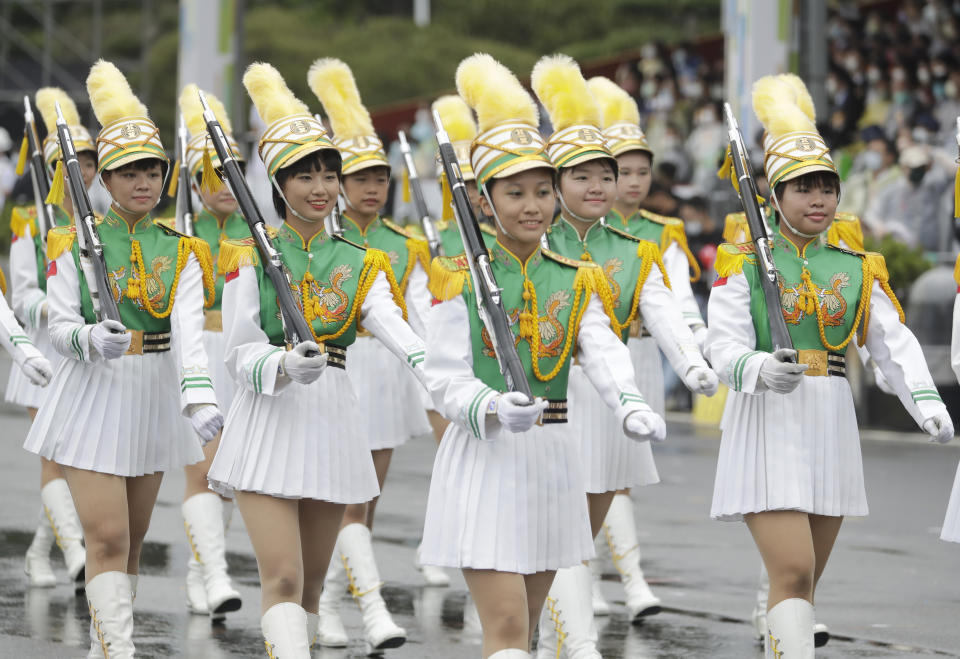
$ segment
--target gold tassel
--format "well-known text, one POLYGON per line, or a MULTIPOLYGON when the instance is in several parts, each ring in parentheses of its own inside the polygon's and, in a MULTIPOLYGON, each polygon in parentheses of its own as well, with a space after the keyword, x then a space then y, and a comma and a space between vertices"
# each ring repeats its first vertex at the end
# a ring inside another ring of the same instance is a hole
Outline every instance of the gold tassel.
POLYGON ((960 167, 958 167, 955 177, 954 201, 955 203, 955 218, 960 216, 960 167))
POLYGON ((748 227, 746 225, 745 213, 742 212, 738 213, 731 213, 726 216, 722 236, 724 242, 734 244, 744 242, 748 242, 750 239, 748 227))
POLYGON ((404 167, 402 174, 402 201, 405 203, 410 203, 411 199, 411 192, 410 179, 408 170, 404 167))
POLYGON ((15 172, 17 176, 22 176, 24 173, 27 160, 29 146, 27 137, 25 133, 21 144, 15 172))
POLYGON ((435 257, 431 263, 428 289, 437 300, 444 301, 450 300, 462 293, 464 286, 470 287, 469 271, 464 260, 463 268, 455 259, 448 257, 435 257))
POLYGON ((54 261, 67 251, 71 250, 76 237, 74 226, 65 226, 63 227, 55 227, 50 230, 47 237, 47 261, 54 261))
POLYGON ((211 159, 209 150, 205 148, 202 163, 201 190, 209 194, 219 192, 222 187, 222 183, 220 179, 217 175, 211 159))
POLYGON ((256 266, 259 262, 258 253, 252 238, 236 240, 225 240, 220 243, 217 266, 219 274, 224 275, 246 266, 256 266))
POLYGON ((722 244, 718 250, 714 267, 719 278, 728 277, 734 274, 742 273, 744 262, 748 262, 752 263, 753 248, 752 244, 744 245, 747 251, 742 251, 738 246, 727 244, 722 244))
POLYGON ((54 176, 47 196, 45 200, 46 204, 62 205, 64 199, 65 191, 64 169, 62 160, 58 160, 56 166, 54 176))
POLYGON ((175 162, 168 189, 168 196, 172 198, 176 197, 181 164, 180 159, 175 162))
POLYGON ((441 174, 442 202, 442 212, 441 219, 445 221, 451 221, 455 219, 453 207, 452 191, 446 176, 445 172, 441 174))
POLYGON ((959 254, 955 263, 954 273, 954 277, 955 281, 958 285, 958 290, 960 290, 960 256, 959 254))

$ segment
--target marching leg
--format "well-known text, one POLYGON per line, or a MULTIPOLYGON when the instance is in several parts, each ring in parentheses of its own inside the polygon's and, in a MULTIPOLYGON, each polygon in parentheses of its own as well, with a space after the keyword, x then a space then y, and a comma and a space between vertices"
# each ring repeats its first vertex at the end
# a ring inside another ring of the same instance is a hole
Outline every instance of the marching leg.
MULTIPOLYGON (((238 610, 242 603, 238 592, 233 585, 227 573, 221 498, 216 494, 209 492, 194 495, 182 504, 182 512, 186 531, 193 553, 193 559, 200 565, 207 609, 215 617, 222 617, 225 613, 238 610)), ((188 588, 188 601, 192 597, 188 588)))
POLYGON ((592 603, 594 616, 610 616, 610 605, 606 600, 602 592, 601 585, 603 570, 602 550, 607 547, 607 543, 603 534, 598 534, 594 540, 596 554, 595 558, 590 560, 590 565, 592 576, 592 603))
POLYGON ((597 637, 593 619, 591 591, 592 576, 588 567, 582 564, 571 568, 565 568, 557 571, 545 605, 546 616, 541 615, 541 631, 546 617, 548 633, 551 620, 555 629, 555 643, 550 639, 550 648, 545 646, 542 654, 538 647, 538 657, 555 656, 562 656, 568 659, 601 659, 597 647, 597 637), (554 655, 545 654, 553 648, 554 655))
POLYGON ((310 659, 309 641, 307 635, 307 614, 300 605, 290 602, 282 602, 271 607, 261 616, 261 628, 267 655, 271 659, 310 659))
POLYGON ((44 510, 41 509, 39 521, 32 541, 26 553, 24 571, 28 575, 31 587, 53 587, 56 583, 56 577, 52 570, 49 557, 55 537, 49 521, 44 510))
POLYGON ((756 635, 757 640, 762 644, 767 636, 767 620, 766 622, 769 589, 770 585, 769 578, 765 565, 761 563, 761 571, 756 596, 756 601, 752 616, 752 621, 756 635))
POLYGON ((323 585, 323 590, 319 598, 317 641, 322 647, 347 647, 349 639, 338 612, 340 600, 346 589, 346 574, 340 552, 340 546, 338 537, 323 585))
POLYGON ((380 579, 373 552, 370 530, 364 525, 356 523, 345 526, 340 532, 339 548, 349 584, 350 591, 361 609, 368 652, 399 647, 406 642, 406 630, 395 624, 379 591, 383 584, 380 579))
POLYGON ((132 640, 133 626, 132 594, 130 577, 126 573, 114 571, 100 573, 86 584, 86 592, 91 618, 91 625, 103 657, 107 659, 125 659, 134 657, 134 645, 132 640))
POLYGON ((634 517, 633 503, 628 495, 618 494, 614 498, 606 517, 603 530, 610 548, 614 564, 621 576, 626 594, 626 603, 632 622, 644 617, 661 612, 660 600, 652 592, 644 577, 640 564, 640 554, 634 517))
POLYGON ((65 479, 59 478, 48 482, 41 490, 41 499, 58 545, 63 553, 64 559, 70 579, 74 582, 77 593, 83 590, 86 551, 82 543, 83 533, 71 493, 65 479))
POLYGON ((782 601, 768 611, 767 616, 768 630, 765 647, 765 658, 770 659, 814 659, 813 629, 814 619, 814 609, 812 604, 801 598, 791 598, 782 601))

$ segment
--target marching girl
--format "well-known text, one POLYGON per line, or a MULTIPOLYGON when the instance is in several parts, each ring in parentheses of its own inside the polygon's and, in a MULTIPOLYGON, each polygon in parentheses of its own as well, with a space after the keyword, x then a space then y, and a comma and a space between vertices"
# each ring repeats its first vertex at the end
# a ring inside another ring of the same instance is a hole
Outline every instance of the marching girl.
MULTIPOLYGON (((225 528, 232 512, 233 502, 209 491, 207 473, 220 441, 218 436, 203 446, 204 460, 185 468, 185 493, 181 510, 191 550, 186 579, 187 606, 190 611, 220 619, 228 612, 238 610, 241 605, 240 595, 228 576, 225 555, 225 528)), ((189 84, 180 92, 179 107, 190 135, 183 161, 178 166, 188 168, 193 190, 201 201, 201 207, 193 219, 194 235, 208 244, 216 264, 221 241, 249 237, 248 225, 238 210, 238 204, 226 186, 209 184, 220 165, 219 158, 207 133, 196 84, 189 84)), ((221 303, 224 280, 222 272, 216 276, 214 301, 204 312, 203 340, 216 397, 221 409, 229 409, 234 393, 234 383, 225 366, 221 303)), ((213 94, 205 94, 238 160, 243 163, 224 106, 213 94)), ((170 189, 175 190, 177 178, 173 177, 170 189)))
POLYGON ((97 322, 73 227, 56 227, 48 236, 48 292, 50 340, 63 357, 51 390, 38 414, 25 443, 26 449, 61 465, 79 514, 86 542, 86 591, 91 613, 92 656, 133 657, 132 610, 141 547, 164 471, 176 469, 203 459, 197 436, 208 442, 223 424, 209 375, 201 337, 205 296, 213 296, 212 260, 206 244, 155 224, 149 214, 160 198, 167 163, 157 129, 115 65, 100 60, 92 68, 86 83, 93 110, 103 127, 97 139, 99 174, 113 201, 98 229, 112 290, 99 293, 115 296, 122 322, 107 319, 97 322))
MULTIPOLYGON (((347 209, 342 213, 343 237, 357 244, 382 251, 388 255, 394 276, 405 299, 409 324, 423 337, 423 320, 430 305, 426 271, 429 266, 429 249, 425 239, 379 215, 387 198, 391 178, 389 162, 361 98, 349 66, 337 59, 318 59, 309 69, 308 84, 321 102, 334 134, 333 142, 343 158, 341 196, 347 209)), ((412 382, 409 367, 392 356, 388 347, 362 330, 352 347, 348 373, 357 394, 360 424, 354 431, 365 438, 371 452, 380 491, 383 487, 394 449, 429 428, 418 383, 412 382)), ((373 551, 371 534, 378 496, 371 501, 347 506, 335 550, 338 554, 329 571, 320 604, 319 642, 324 646, 343 647, 349 641, 337 612, 338 602, 345 587, 345 564, 351 565, 354 577, 377 585, 381 582, 373 551)), ((363 614, 364 636, 371 647, 400 645, 406 640, 406 631, 394 623, 377 588, 367 592, 349 588, 363 614)))
MULTIPOLYGON (((49 561, 50 550, 55 541, 62 550, 69 577, 79 591, 83 589, 84 580, 85 550, 82 543, 82 530, 67 483, 59 466, 41 456, 41 497, 42 505, 39 522, 25 559, 25 570, 32 586, 47 587, 55 585, 56 579, 49 561)), ((11 240, 10 259, 12 286, 12 307, 24 323, 36 346, 55 368, 61 359, 50 343, 47 328, 48 308, 47 304, 45 260, 35 205, 14 207, 11 216, 11 240)), ((97 166, 96 148, 87 129, 82 125, 75 105, 63 90, 56 88, 41 88, 36 95, 36 104, 47 130, 43 145, 44 161, 51 177, 60 154, 57 138, 55 105, 58 101, 74 138, 84 180, 84 188, 89 188, 96 176, 97 166)), ((32 420, 47 391, 22 369, 11 369, 5 396, 7 402, 26 407, 32 420)), ((66 196, 61 206, 53 205, 56 226, 69 226, 72 222, 72 201, 66 196)))
MULTIPOLYGON (((550 248, 565 256, 596 263, 607 278, 610 294, 601 296, 612 328, 626 341, 631 323, 640 317, 692 391, 712 395, 717 389, 717 376, 708 368, 670 290, 657 244, 637 238, 603 221, 616 199, 617 164, 599 129, 600 111, 575 61, 564 55, 543 57, 532 70, 531 85, 549 114, 555 131, 546 144, 547 155, 558 171, 557 195, 561 212, 547 233, 550 248)), ((629 440, 579 365, 571 366, 569 389, 572 434, 579 443, 593 535, 598 535, 615 493, 623 488, 659 482, 649 442, 640 443, 629 440)), ((586 564, 558 571, 542 619, 538 657, 556 656, 559 634, 566 657, 598 657, 591 599, 591 573, 586 564)), ((652 613, 658 602, 648 590, 641 609, 635 599, 627 602, 631 619, 652 613)), ((631 545, 613 552, 627 554, 631 545)))
MULTIPOLYGON (((233 490, 257 557, 261 583, 261 627, 270 657, 308 657, 310 643, 317 630, 319 597, 346 504, 361 504, 379 495, 377 476, 366 437, 359 435, 358 403, 346 369, 347 353, 361 326, 386 344, 392 353, 419 374, 422 368, 423 343, 403 320, 404 304, 386 253, 327 234, 323 223, 333 210, 340 190, 341 157, 320 124, 288 88, 278 72, 269 64, 255 63, 244 73, 244 84, 267 127, 258 147, 273 186, 275 209, 284 220, 273 241, 282 258, 314 337, 287 351, 275 291, 265 274, 252 239, 224 241, 220 247, 219 267, 225 274, 223 307, 227 365, 239 385, 208 477, 215 492, 233 490)), ((362 594, 380 587, 379 579, 366 562, 358 568, 352 559, 344 562, 351 589, 362 594)), ((391 637, 372 650, 396 646, 391 637)), ((361 598, 361 607, 379 605, 372 599, 361 598)), ((369 555, 356 558, 357 562, 372 561, 369 555)))
MULTIPOLYGON (((958 468, 950 496, 944 522, 942 526, 940 538, 945 541, 954 542, 960 542, 960 464, 958 468)), ((958 287, 958 293, 954 303, 952 336, 951 343, 951 365, 959 381, 960 379, 960 256, 958 256, 955 266, 954 277, 958 287)))
POLYGON ((544 153, 546 146, 537 131, 538 117, 535 103, 510 72, 488 55, 474 55, 461 62, 455 79, 461 96, 476 110, 481 133, 472 145, 471 161, 482 196, 481 209, 496 220, 498 239, 491 252, 491 267, 502 291, 503 307, 515 322, 516 346, 536 400, 530 402, 519 392, 507 392, 497 361, 476 308, 473 285, 463 256, 433 260, 430 287, 437 301, 428 320, 427 383, 438 410, 453 421, 440 444, 433 470, 421 556, 424 563, 462 569, 483 626, 483 657, 500 659, 528 657, 531 636, 556 570, 577 565, 592 555, 589 521, 576 439, 560 424, 566 421, 567 382, 574 348, 587 375, 615 413, 626 435, 638 441, 664 437, 664 423, 644 402, 636 388, 626 348, 613 333, 599 297, 608 289, 601 270, 595 265, 573 260, 542 249, 539 242, 555 210, 554 167, 544 153))
MULTIPOLYGON (((600 107, 603 135, 611 152, 617 161, 616 200, 606 219, 607 225, 659 245, 666 275, 684 320, 702 350, 706 329, 690 284, 700 277, 699 265, 689 249, 682 220, 658 215, 641 208, 651 186, 653 153, 640 126, 640 115, 634 99, 617 84, 603 76, 588 80, 588 87, 600 107)), ((634 507, 629 488, 623 488, 613 497, 599 540, 607 546, 625 589, 627 607, 633 617, 658 611, 660 601, 649 588, 640 565, 641 556, 638 543, 634 507)), ((638 377, 638 386, 656 412, 664 413, 664 385, 658 343, 644 322, 634 322, 627 342, 638 377)), ((594 612, 604 616, 609 613, 609 607, 594 581, 594 612)), ((591 564, 598 576, 601 570, 598 559, 591 564)))
POLYGON ((22 370, 31 383, 39 387, 44 387, 48 385, 53 375, 52 365, 35 346, 17 320, 5 297, 6 291, 6 280, 4 274, 0 269, 0 344, 9 354, 18 368, 22 370))
POLYGON ((814 657, 814 592, 845 515, 867 515, 859 440, 852 396, 845 378, 843 351, 859 331, 859 343, 864 343, 909 412, 934 441, 945 442, 953 437, 953 426, 927 370, 919 344, 903 323, 902 313, 890 287, 882 255, 856 252, 828 245, 825 235, 834 217, 839 193, 839 178, 827 148, 809 117, 797 104, 795 91, 783 80, 771 75, 754 83, 753 106, 766 131, 764 166, 779 224, 771 246, 780 273, 781 309, 796 350, 772 352, 769 325, 751 245, 721 245, 716 266, 719 277, 709 298, 707 355, 725 383, 738 393, 725 416, 711 515, 716 520, 745 520, 770 576, 766 647, 767 656, 814 657))

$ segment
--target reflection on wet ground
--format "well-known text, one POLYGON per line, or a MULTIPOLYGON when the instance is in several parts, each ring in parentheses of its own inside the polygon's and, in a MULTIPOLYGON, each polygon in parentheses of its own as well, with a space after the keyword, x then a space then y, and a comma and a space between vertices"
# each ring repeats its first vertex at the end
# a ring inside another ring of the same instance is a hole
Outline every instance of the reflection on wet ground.
MULTIPOLYGON (((207 617, 187 615, 180 602, 164 602, 170 611, 155 610, 158 602, 141 599, 134 612, 138 657, 179 657, 213 659, 262 656, 262 641, 254 612, 258 579, 255 559, 246 555, 231 552, 228 556, 231 574, 244 588, 249 607, 243 619, 230 618, 226 624, 211 625, 207 617)), ((0 599, 0 632, 5 636, 20 637, 37 642, 37 657, 81 655, 87 644, 88 613, 84 596, 73 596, 65 583, 53 589, 28 589, 20 562, 32 536, 18 529, 0 529, 0 599), (62 651, 49 654, 40 648, 51 642, 62 651)), ((745 619, 666 607, 662 614, 631 625, 619 607, 612 616, 598 619, 601 652, 604 658, 625 659, 712 657, 763 657, 760 646, 749 643, 750 629, 745 619)), ((388 654, 392 657, 479 657, 481 634, 467 593, 459 589, 387 584, 383 589, 384 598, 397 621, 411 632, 407 645, 388 654)), ((888 657, 949 655, 901 646, 886 646, 863 640, 836 638, 817 657, 888 657)), ((144 550, 142 570, 145 577, 159 577, 165 583, 180 579, 170 571, 171 546, 151 541, 144 550)), ((347 628, 355 642, 347 649, 317 649, 313 656, 331 659, 363 657, 359 619, 348 596, 344 596, 342 607, 347 628)), ((614 575, 607 575, 604 586, 617 593, 614 575)))

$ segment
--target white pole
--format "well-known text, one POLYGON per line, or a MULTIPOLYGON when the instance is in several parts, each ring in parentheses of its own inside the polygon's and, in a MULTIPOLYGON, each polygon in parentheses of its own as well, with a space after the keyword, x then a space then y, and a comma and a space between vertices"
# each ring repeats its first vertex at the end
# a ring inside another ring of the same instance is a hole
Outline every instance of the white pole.
POLYGON ((431 20, 431 9, 430 0, 414 0, 414 22, 419 27, 424 27, 430 24, 431 20))

